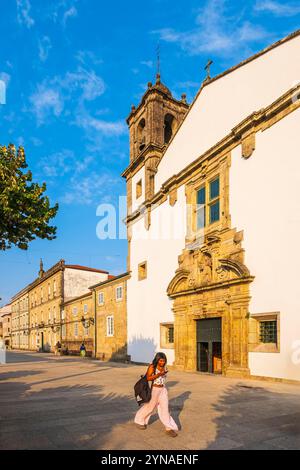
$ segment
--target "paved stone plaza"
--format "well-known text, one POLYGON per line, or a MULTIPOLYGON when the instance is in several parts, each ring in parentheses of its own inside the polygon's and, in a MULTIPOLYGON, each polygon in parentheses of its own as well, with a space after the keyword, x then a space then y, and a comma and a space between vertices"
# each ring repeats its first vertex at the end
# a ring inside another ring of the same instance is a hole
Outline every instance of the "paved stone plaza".
POLYGON ((153 417, 147 430, 137 430, 132 421, 137 407, 133 395, 133 385, 145 368, 141 366, 102 362, 72 357, 58 357, 48 354, 9 352, 7 365, 0 365, 0 449, 212 449, 300 449, 300 386, 250 380, 239 380, 195 373, 169 371, 168 382, 171 414, 182 428, 177 439, 165 435, 157 416, 153 417))

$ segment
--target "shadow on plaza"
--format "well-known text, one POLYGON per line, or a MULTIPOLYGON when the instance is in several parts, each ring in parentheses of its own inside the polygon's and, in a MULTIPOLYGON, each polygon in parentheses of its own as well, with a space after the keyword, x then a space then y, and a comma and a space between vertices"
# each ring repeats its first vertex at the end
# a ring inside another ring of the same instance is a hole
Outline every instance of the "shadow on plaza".
MULTIPOLYGON (((190 398, 191 392, 187 391, 171 399, 169 399, 169 410, 170 414, 175 421, 178 426, 179 430, 183 429, 182 428, 180 419, 180 415, 183 410, 185 402, 190 398)), ((156 409, 156 412, 150 417, 149 424, 150 425, 159 420, 159 418, 156 409)), ((178 384, 178 381, 168 381, 167 384, 167 388, 170 389, 178 384)))
POLYGON ((1 368, 0 371, 0 381, 9 380, 17 378, 25 377, 39 374, 44 372, 46 371, 40 370, 39 371, 33 370, 23 370, 17 371, 1 372, 1 368))
MULTIPOLYGON (((6 353, 6 364, 17 364, 27 362, 31 363, 32 362, 36 363, 37 362, 42 362, 57 361, 59 358, 52 353, 46 353, 48 352, 41 353, 34 351, 20 351, 8 350, 6 353)), ((70 362, 69 356, 67 357, 59 357, 60 362, 70 362)))
POLYGON ((27 384, 23 382, 7 382, 5 387, 0 389, 0 413, 2 420, 0 435, 0 449, 100 449, 115 425, 119 425, 132 420, 136 409, 136 403, 131 397, 114 393, 104 393, 102 385, 79 385, 47 387, 37 391, 31 389, 32 384, 27 384))
MULTIPOLYGON (((136 435, 137 442, 141 438, 140 433, 133 425, 134 416, 138 409, 133 393, 133 383, 124 382, 124 393, 105 392, 101 383, 101 374, 95 378, 97 384, 82 385, 83 380, 80 384, 64 385, 56 385, 53 378, 27 383, 25 378, 31 375, 37 375, 45 371, 27 370, 16 372, 7 373, 7 382, 2 382, 0 389, 0 414, 2 421, 0 432, 0 449, 26 449, 30 450, 43 449, 106 449, 112 432, 116 429, 117 434, 121 425, 125 443, 136 435), (23 376, 25 381, 9 381, 10 378, 21 378, 23 376), (45 386, 46 382, 50 384, 45 386)), ((170 407, 173 418, 178 422, 185 401, 188 397, 190 392, 186 392, 170 400, 170 407)), ((177 381, 170 381, 167 387, 171 388, 177 385, 177 381)), ((108 369, 100 367, 90 373, 101 372, 108 369)), ((60 380, 65 379, 61 375, 60 380)))
MULTIPOLYGON (((209 443, 206 450, 227 450, 231 449, 248 450, 300 449, 300 407, 299 394, 284 393, 267 390, 266 388, 250 384, 239 383, 226 389, 217 403, 211 406, 218 416, 212 421, 216 427, 214 440, 209 443)), ((201 419, 198 424, 201 426, 201 419)))

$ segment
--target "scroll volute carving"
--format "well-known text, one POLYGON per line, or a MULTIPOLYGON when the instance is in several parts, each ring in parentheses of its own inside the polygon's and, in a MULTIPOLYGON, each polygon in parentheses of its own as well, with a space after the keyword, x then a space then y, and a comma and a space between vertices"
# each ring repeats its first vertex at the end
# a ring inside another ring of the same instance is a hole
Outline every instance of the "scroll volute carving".
POLYGON ((242 156, 243 158, 248 159, 253 153, 255 149, 255 132, 252 133, 243 138, 242 143, 242 156))

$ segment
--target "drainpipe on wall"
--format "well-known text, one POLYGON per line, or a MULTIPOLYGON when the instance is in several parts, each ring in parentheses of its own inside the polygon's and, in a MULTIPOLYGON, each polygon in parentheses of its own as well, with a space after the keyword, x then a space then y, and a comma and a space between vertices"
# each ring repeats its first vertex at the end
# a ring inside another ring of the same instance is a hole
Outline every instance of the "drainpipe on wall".
POLYGON ((64 308, 65 295, 64 290, 64 279, 65 271, 64 262, 63 265, 61 269, 61 295, 60 314, 60 343, 62 346, 62 329, 63 325, 62 318, 62 311, 64 308))
POLYGON ((96 291, 94 288, 93 292, 94 312, 94 356, 96 359, 97 351, 97 320, 96 303, 96 291))

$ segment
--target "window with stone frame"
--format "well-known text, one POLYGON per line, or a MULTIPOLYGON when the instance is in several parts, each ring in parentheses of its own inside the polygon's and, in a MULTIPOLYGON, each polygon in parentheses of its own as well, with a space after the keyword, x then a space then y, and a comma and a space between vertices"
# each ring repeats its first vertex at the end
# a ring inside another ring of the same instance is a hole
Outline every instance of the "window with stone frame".
POLYGON ((88 313, 88 305, 86 304, 84 304, 83 309, 83 313, 86 314, 88 313))
POLYGON ((103 305, 104 303, 104 294, 103 292, 99 292, 98 295, 98 305, 103 305))
POLYGON ((174 347, 174 323, 161 323, 160 326, 160 347, 166 349, 173 349, 174 347))
POLYGON ((143 280, 147 278, 147 262, 145 261, 138 265, 138 280, 143 280))
POLYGON ((78 324, 76 321, 74 324, 74 336, 77 337, 78 337, 78 324))
POLYGON ((136 184, 136 199, 140 198, 142 194, 142 179, 140 179, 136 184))
POLYGON ((211 224, 220 220, 220 180, 219 176, 218 176, 210 180, 209 180, 199 188, 197 189, 196 200, 196 226, 197 230, 203 229, 205 227, 211 224))
POLYGON ((123 296, 123 287, 121 286, 117 286, 116 289, 116 300, 118 301, 122 300, 123 296))
POLYGON ((275 353, 280 352, 280 312, 265 312, 267 313, 251 314, 249 320, 249 352, 266 352, 275 353))

